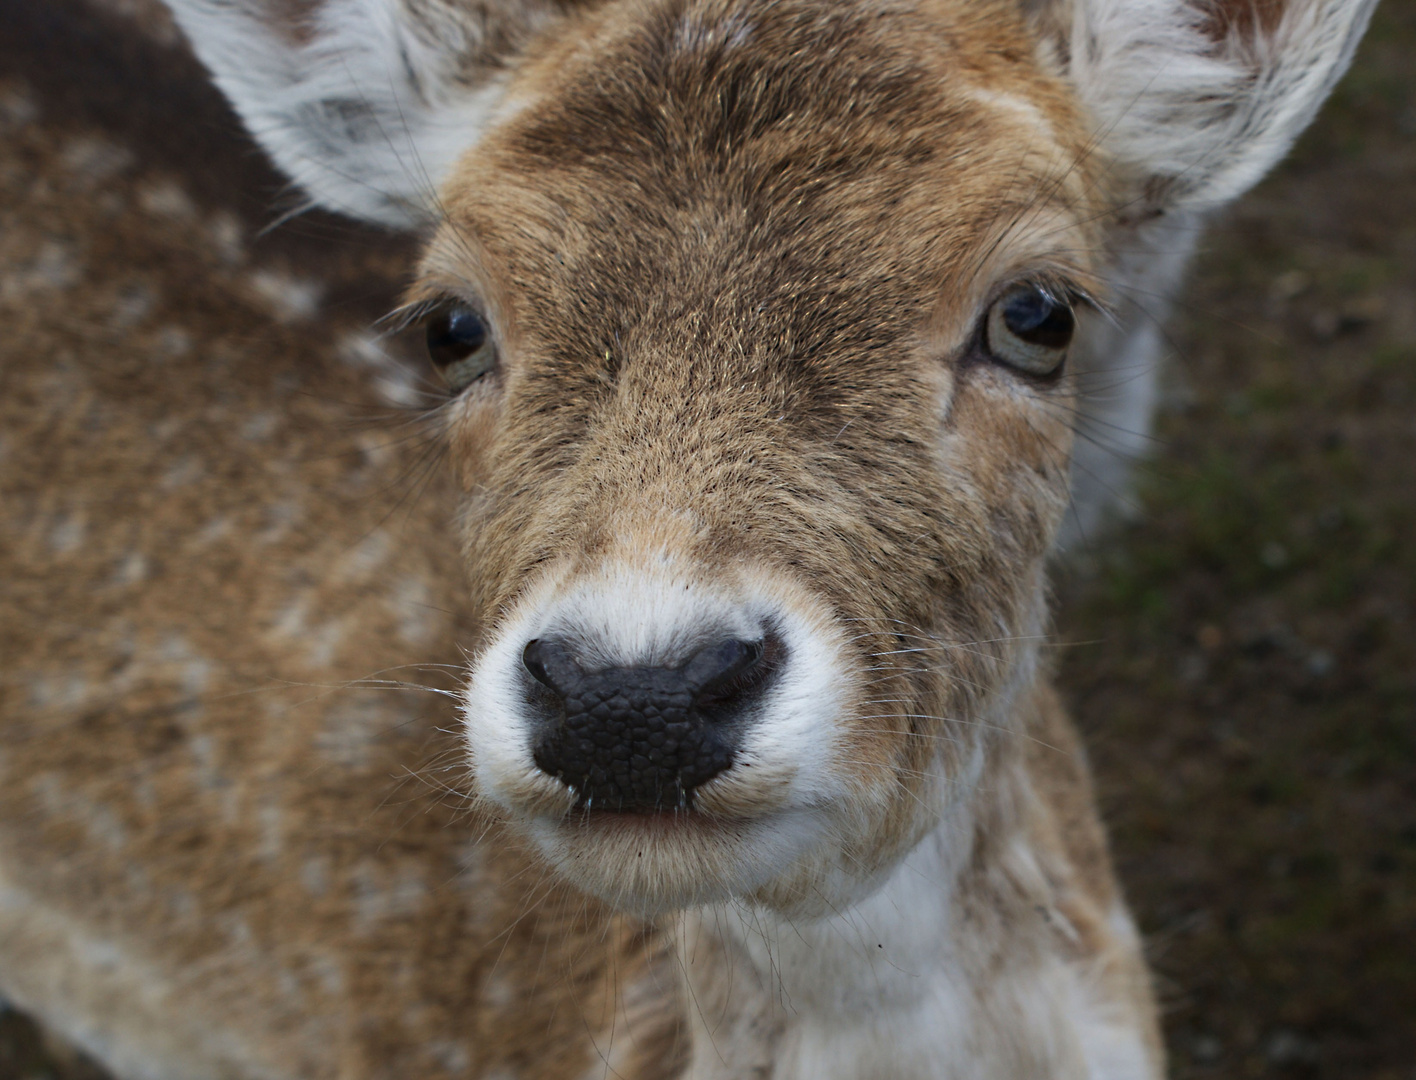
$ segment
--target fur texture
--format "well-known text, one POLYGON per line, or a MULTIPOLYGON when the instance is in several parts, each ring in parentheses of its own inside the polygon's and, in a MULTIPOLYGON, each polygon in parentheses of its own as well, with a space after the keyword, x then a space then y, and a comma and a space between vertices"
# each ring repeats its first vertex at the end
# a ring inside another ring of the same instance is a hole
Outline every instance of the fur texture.
MULTIPOLYGON (((1294 0, 1255 13, 1144 0, 900 0, 888 3, 625 0, 585 5, 424 0, 173 0, 178 22, 258 140, 316 202, 379 223, 427 226, 409 310, 471 307, 484 322, 498 362, 434 415, 451 474, 393 535, 368 493, 397 486, 406 451, 338 432, 332 400, 400 402, 419 397, 407 367, 320 297, 348 270, 253 257, 239 216, 194 198, 174 178, 20 116, 8 191, 40 193, 6 233, 7 429, 17 434, 3 474, 24 542, 6 548, 8 646, 25 680, 6 682, 0 790, 0 987, 126 1077, 773 1077, 777 1080, 991 1076, 1125 1080, 1160 1076, 1164 1062, 1139 942, 1112 877, 1080 750, 1038 658, 1047 623, 1044 568, 1064 527, 1077 426, 1144 427, 1156 341, 1147 294, 1173 290, 1203 213, 1251 184, 1286 148, 1348 61, 1369 4, 1294 0), (673 666, 722 638, 773 643, 761 686, 727 697, 733 764, 675 807, 625 814, 597 807, 536 766, 533 743, 547 713, 521 658, 528 641, 562 638, 587 668, 673 666), (1004 362, 983 330, 995 303, 1022 284, 1074 302, 1079 332, 1060 374, 1034 376, 1004 362), (458 669, 457 689, 417 705, 385 673, 435 661, 458 669), (390 798, 390 775, 434 775, 474 809, 390 798)), ((1072 521, 1093 520, 1114 478, 1088 490, 1072 521)))

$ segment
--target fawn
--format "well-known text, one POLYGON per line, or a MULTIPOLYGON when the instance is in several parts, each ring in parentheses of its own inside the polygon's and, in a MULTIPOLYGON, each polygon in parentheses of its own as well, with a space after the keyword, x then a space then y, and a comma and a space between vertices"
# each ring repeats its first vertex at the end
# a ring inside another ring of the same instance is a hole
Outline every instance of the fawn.
POLYGON ((1147 425, 1160 349, 1156 321, 1206 215, 1251 186, 1291 145, 1352 58, 1371 0, 603 0, 168 0, 180 28, 255 137, 314 205, 421 236, 421 257, 396 321, 419 328, 447 394, 428 417, 457 495, 436 484, 390 525, 374 499, 409 456, 342 431, 331 398, 407 378, 372 337, 347 336, 295 280, 248 272, 220 226, 162 188, 64 200, 45 187, 11 235, 5 304, 16 354, 6 469, 22 541, 7 558, 12 668, 0 754, 0 990, 124 1078, 254 1077, 1137 1078, 1163 1074, 1163 1053, 1139 939, 1112 877, 1081 750, 1040 659, 1049 553, 1095 520, 1147 425), (443 713, 401 689, 406 666, 443 662, 459 672, 443 713), (431 767, 456 798, 390 793, 389 775, 431 767), (163 297, 154 315, 119 278, 131 269, 163 297), (1130 434, 1102 450, 1073 436, 1087 424, 1130 434), (172 211, 157 235, 129 204, 172 211))

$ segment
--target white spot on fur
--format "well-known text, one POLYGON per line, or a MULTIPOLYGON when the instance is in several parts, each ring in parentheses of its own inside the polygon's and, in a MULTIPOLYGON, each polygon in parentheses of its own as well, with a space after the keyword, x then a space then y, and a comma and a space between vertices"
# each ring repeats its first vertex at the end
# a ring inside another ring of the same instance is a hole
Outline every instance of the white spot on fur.
POLYGON ((192 348, 192 337, 189 331, 181 327, 175 326, 164 327, 157 335, 157 345, 159 353, 170 359, 178 358, 189 353, 192 348))
POLYGON ((417 377, 405 369, 399 368, 380 375, 374 382, 375 391, 390 405, 401 408, 414 408, 425 402, 426 396, 418 384, 417 377))
POLYGON ((389 404, 399 407, 413 407, 424 403, 426 396, 419 384, 420 376, 387 351, 379 338, 364 332, 357 332, 347 335, 341 342, 339 354, 346 363, 375 372, 374 389, 389 404))
POLYGON ((156 444, 164 444, 170 440, 184 428, 186 422, 182 417, 172 416, 152 424, 150 430, 151 441, 156 444))
POLYGON ((461 1076, 467 1074, 472 1064, 472 1056, 468 1048, 463 1044, 449 1040, 434 1040, 425 1044, 426 1051, 442 1064, 452 1076, 461 1076))
POLYGON ((278 420, 274 412, 267 410, 263 410, 252 415, 240 428, 240 434, 242 438, 251 441, 262 442, 270 438, 277 426, 278 420))
POLYGON ((506 978, 495 975, 485 981, 482 992, 482 998, 491 1009, 502 1010, 513 1004, 520 996, 518 988, 512 985, 506 978))
POLYGON ((361 330, 347 334, 341 341, 338 350, 339 357, 345 362, 355 367, 382 369, 393 366, 396 362, 384 348, 380 339, 373 335, 361 330))
POLYGON ((186 746, 195 763, 195 781, 200 788, 207 791, 215 791, 228 787, 229 781, 218 767, 219 753, 216 741, 208 734, 194 734, 187 739, 186 746))
POLYGON ((430 591, 426 582, 419 578, 409 576, 400 579, 395 585, 388 599, 389 607, 398 615, 398 635, 401 641, 411 645, 424 644, 432 638, 439 624, 438 614, 430 608, 430 591))
POLYGON ((334 664, 340 647, 347 635, 347 627, 344 621, 330 620, 318 625, 306 635, 306 661, 309 666, 316 668, 328 668, 334 664))
POLYGON ((224 924, 223 928, 230 944, 240 953, 250 949, 255 941, 255 936, 248 921, 243 916, 229 915, 220 920, 224 924))
POLYGON ((68 672, 49 672, 35 675, 30 681, 30 702, 37 709, 51 709, 61 712, 71 712, 82 706, 88 699, 89 685, 83 674, 77 670, 68 672))
POLYGON ((142 322, 152 311, 156 301, 155 291, 147 282, 135 282, 120 289, 113 305, 113 325, 120 330, 130 328, 142 322))
POLYGON ((30 294, 67 289, 77 284, 81 276, 81 265, 72 244, 52 239, 44 242, 31 260, 21 262, 0 279, 0 298, 7 300, 18 300, 30 294))
POLYGON ((326 955, 311 957, 308 963, 309 971, 315 978, 322 989, 329 995, 343 994, 346 982, 343 968, 333 957, 326 955))
POLYGON ((427 889, 420 873, 410 865, 399 866, 395 871, 391 882, 373 862, 364 862, 357 867, 350 878, 353 888, 356 917, 362 928, 367 930, 376 923, 387 919, 412 916, 422 909, 426 901, 427 889))
POLYGON ((127 958, 116 944, 103 940, 87 939, 81 943, 82 961, 88 966, 97 971, 104 972, 120 968, 127 958))
POLYGON ((267 544, 275 543, 283 539, 303 516, 303 509, 300 503, 287 499, 270 505, 267 509, 267 527, 257 536, 261 542, 267 544))
POLYGON ((192 919, 198 912, 198 905, 193 895, 188 890, 173 888, 166 891, 165 897, 167 910, 173 917, 182 920, 192 919))
POLYGON ((109 179, 130 168, 134 161, 134 155, 126 148, 97 137, 83 136, 70 141, 61 153, 61 162, 64 168, 88 183, 97 183, 109 179))
POLYGON ((83 542, 87 532, 87 525, 84 515, 79 511, 62 516, 49 532, 49 546, 51 551, 59 555, 67 555, 78 549, 83 542))
POLYGON ((408 715, 398 707, 398 699, 384 691, 367 691, 348 695, 348 701, 333 711, 315 741, 320 750, 330 761, 352 769, 361 769, 369 764, 377 744, 397 732, 400 726, 408 720, 408 715))
POLYGON ((116 584, 125 585, 132 585, 142 582, 147 578, 149 570, 149 563, 147 557, 140 551, 132 551, 119 562, 115 577, 116 584))
POLYGON ((201 697, 209 685, 212 667, 212 661, 195 653, 186 639, 181 634, 173 633, 164 640, 155 654, 156 660, 170 668, 174 666, 181 686, 186 695, 191 698, 201 697))
POLYGON ((259 856, 266 861, 274 861, 279 858, 284 846, 284 811, 280 805, 272 803, 261 807, 257 814, 260 834, 259 847, 259 856))
POLYGON ((9 129, 17 129, 32 123, 39 115, 38 106, 28 89, 15 86, 9 86, 0 90, 0 124, 9 129))
POLYGON ((245 241, 245 231, 239 219, 233 214, 227 211, 218 211, 208 223, 207 232, 220 259, 228 265, 237 265, 246 258, 245 241))
POLYGON ((278 612, 269 632, 273 636, 283 638, 302 638, 307 630, 307 624, 310 602, 308 596, 301 596, 278 612))
POLYGON ((379 435, 369 432, 364 432, 359 435, 356 441, 365 466, 372 468, 377 468, 389 462, 393 456, 393 451, 387 435, 379 435))
POLYGON ((210 520, 192 536, 192 544, 199 546, 206 546, 229 535, 232 531, 233 523, 229 516, 220 516, 210 520))
POLYGON ((160 218, 182 221, 193 219, 196 215, 196 207, 189 195, 176 184, 168 179, 144 186, 138 193, 138 203, 145 211, 160 218))
POLYGON ((299 1008, 304 1005, 305 996, 300 981, 294 972, 281 968, 275 974, 275 982, 277 992, 283 1000, 287 1008, 299 1008))
POLYGON ((294 323, 310 320, 318 313, 324 290, 323 284, 307 279, 299 279, 278 270, 267 269, 254 272, 247 278, 251 291, 279 323, 294 323))
POLYGON ((304 888, 314 897, 321 897, 325 895, 328 889, 330 872, 330 859, 326 856, 321 855, 308 858, 303 864, 300 871, 300 881, 304 888))
POLYGON ((381 739, 396 729, 407 717, 394 707, 395 700, 379 690, 348 694, 337 709, 332 709, 322 729, 315 738, 315 746, 325 759, 344 768, 364 768, 370 764, 373 750, 381 739))
POLYGON ((58 774, 46 773, 31 779, 29 786, 45 813, 52 818, 78 822, 92 842, 111 851, 119 851, 128 844, 128 832, 112 808, 94 799, 79 787, 65 784, 58 774))
POLYGON ((366 581, 385 565, 393 551, 393 541, 387 531, 379 529, 370 533, 338 560, 330 573, 330 580, 343 583, 354 583, 366 581))
POLYGON ((165 490, 171 491, 199 481, 205 474, 206 470, 204 463, 194 455, 186 455, 172 464, 163 475, 159 485, 165 490))
POLYGON ((1039 143, 1052 144, 1055 139, 1055 132, 1051 123, 1035 103, 1023 97, 986 87, 974 87, 968 88, 967 95, 971 100, 990 108, 1005 113, 1029 128, 1039 143))

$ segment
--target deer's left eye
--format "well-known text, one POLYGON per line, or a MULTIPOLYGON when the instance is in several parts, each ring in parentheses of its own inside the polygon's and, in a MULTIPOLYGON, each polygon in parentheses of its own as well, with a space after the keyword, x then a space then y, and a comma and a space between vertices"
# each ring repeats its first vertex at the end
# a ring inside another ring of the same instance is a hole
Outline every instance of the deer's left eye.
POLYGON ((489 330, 484 319, 470 307, 462 304, 448 304, 434 311, 426 320, 426 337, 429 357, 453 393, 458 393, 491 371, 496 363, 496 350, 489 330))
POLYGON ((1022 285, 1011 290, 994 303, 987 315, 984 337, 987 349, 994 358, 1011 367, 1036 376, 1050 375, 1060 368, 1075 330, 1075 318, 1071 303, 1039 285, 1022 285))

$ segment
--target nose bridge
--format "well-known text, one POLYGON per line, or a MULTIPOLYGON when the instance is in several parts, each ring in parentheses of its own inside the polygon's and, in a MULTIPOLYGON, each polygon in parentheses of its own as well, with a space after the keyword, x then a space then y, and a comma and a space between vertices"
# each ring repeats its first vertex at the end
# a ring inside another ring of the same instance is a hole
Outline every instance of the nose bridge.
POLYGON ((770 482, 768 459, 779 456, 770 444, 779 429, 767 417, 773 408, 771 381, 746 349, 728 342, 716 353, 708 332, 663 321, 665 331, 654 337, 643 331, 627 334, 614 386, 589 413, 571 459, 556 473, 554 498, 544 500, 535 527, 522 533, 533 541, 547 591, 539 593, 536 633, 564 634, 582 643, 589 663, 615 667, 677 662, 707 641, 722 638, 755 640, 763 634, 762 621, 743 607, 749 599, 739 578, 741 568, 761 562, 752 549, 750 523, 762 511, 754 505, 770 482))
POLYGON ((528 629, 533 636, 555 637, 571 643, 580 662, 589 670, 617 667, 660 666, 677 667, 711 642, 729 639, 752 641, 762 638, 767 622, 730 564, 713 565, 678 548, 637 543, 639 536, 630 536, 600 557, 582 557, 574 561, 535 602, 537 613, 528 629))
POLYGON ((671 551, 683 552, 726 539, 724 533, 751 498, 752 487, 763 482, 765 462, 772 456, 768 443, 783 412, 769 380, 744 357, 722 355, 699 343, 674 342, 639 352, 621 369, 614 399, 598 417, 568 485, 584 495, 576 512, 598 542, 587 546, 620 547, 625 553, 671 551))
POLYGON ((657 810, 691 805, 699 788, 731 767, 745 727, 765 696, 774 666, 763 658, 782 654, 763 604, 735 573, 731 551, 722 542, 735 458, 728 424, 714 424, 715 414, 660 392, 629 392, 598 426, 571 481, 590 494, 577 509, 584 541, 542 606, 520 660, 534 682, 526 703, 537 718, 532 757, 540 771, 565 785, 585 808, 657 810))

